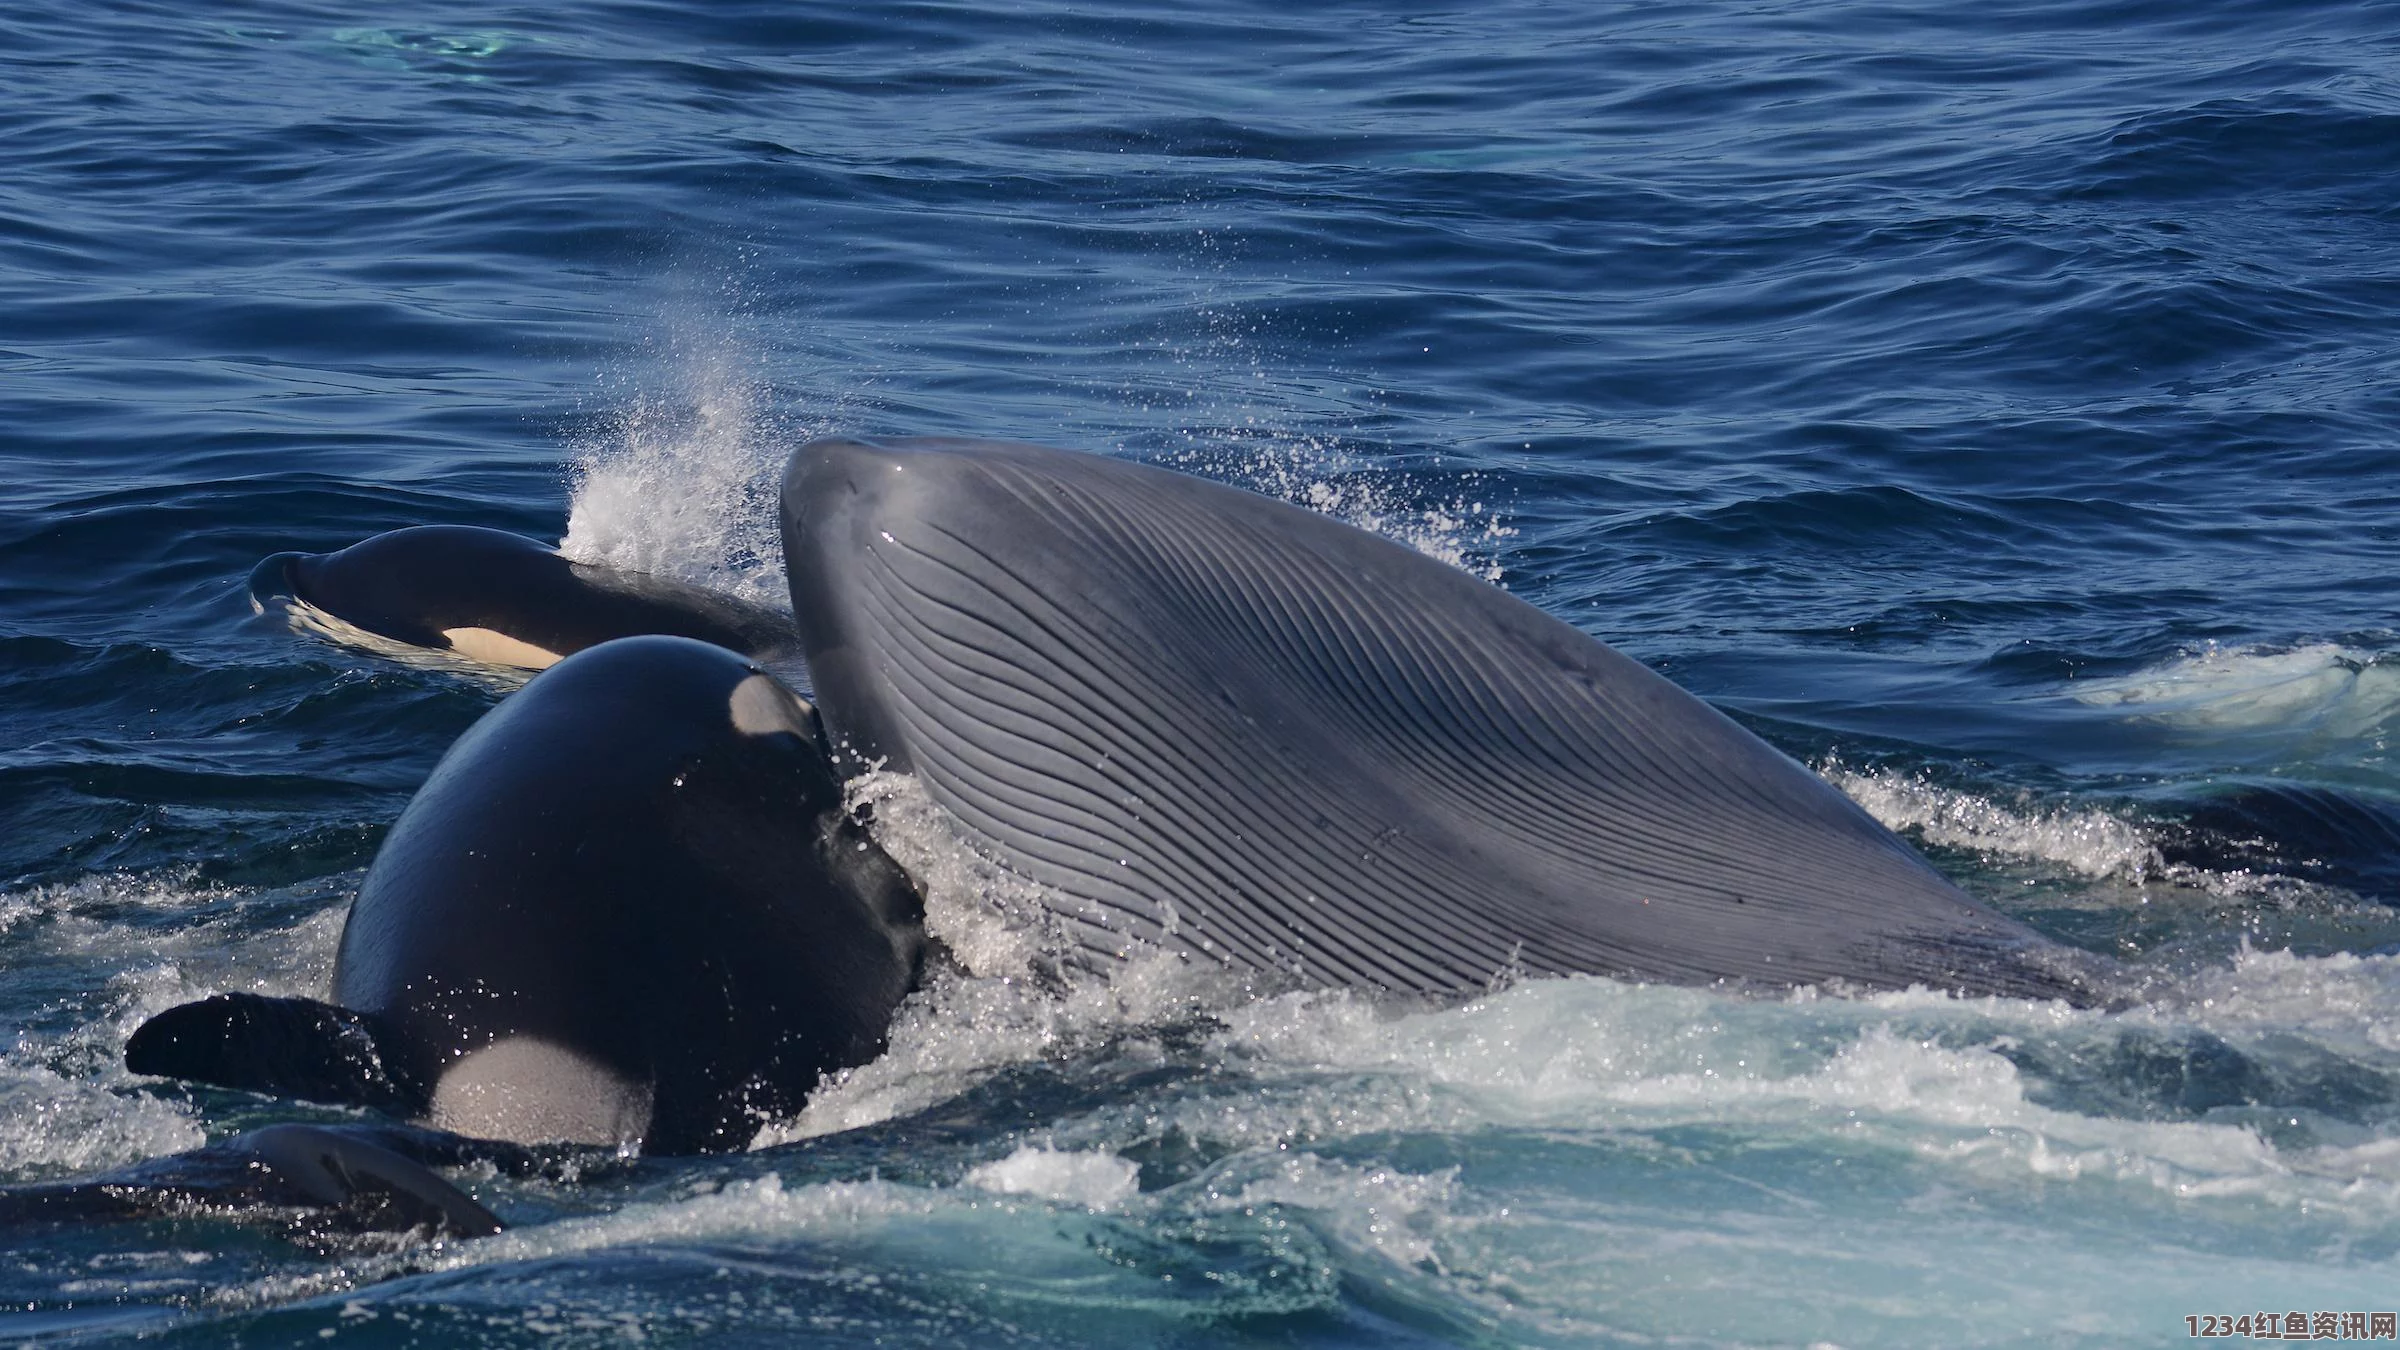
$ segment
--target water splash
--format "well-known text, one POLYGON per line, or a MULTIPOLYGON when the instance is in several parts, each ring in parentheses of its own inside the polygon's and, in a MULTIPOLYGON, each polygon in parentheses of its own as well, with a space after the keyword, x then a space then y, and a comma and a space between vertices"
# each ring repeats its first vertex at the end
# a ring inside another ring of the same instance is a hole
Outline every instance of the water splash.
POLYGON ((1307 436, 1261 435, 1221 445, 1188 449, 1170 457, 1167 462, 1185 471, 1230 482, 1305 508, 1390 539, 1487 582, 1498 583, 1504 573, 1498 557, 1518 531, 1505 523, 1501 509, 1473 495, 1477 484, 1472 476, 1460 481, 1454 496, 1427 503, 1404 483, 1355 458, 1330 441, 1307 436))
POLYGON ((1912 831, 1928 844, 2056 864, 2086 878, 2119 878, 2138 884, 2167 870, 2159 849, 2139 826, 2099 809, 2036 805, 2027 800, 2011 807, 1965 791, 1940 786, 1925 777, 1881 769, 1858 772, 1833 759, 1818 766, 1818 772, 1892 831, 1912 831))
POLYGON ((915 880, 925 901, 928 933, 945 948, 951 968, 939 968, 900 1008, 886 1052, 875 1061, 828 1078, 795 1121, 771 1124, 753 1144, 759 1148, 889 1120, 954 1096, 1003 1068, 1090 1047, 1127 1028, 1159 1025, 1238 1005, 1258 994, 1251 978, 1189 961, 1177 952, 1129 943, 1122 959, 1097 969, 1079 960, 1073 936, 1060 927, 1039 886, 974 853, 954 822, 911 776, 878 771, 855 780, 848 789, 853 810, 866 810, 877 843, 915 880))
POLYGON ((1030 1196, 1098 1211, 1118 1208, 1138 1193, 1138 1170, 1135 1165, 1111 1153, 1066 1151, 1030 1146, 1019 1149, 1007 1157, 969 1170, 964 1180, 966 1185, 997 1193, 1030 1196))
POLYGON ((789 607, 777 514, 781 471, 792 447, 829 429, 782 406, 753 353, 725 334, 674 340, 659 367, 669 372, 668 389, 634 391, 619 404, 606 431, 577 445, 569 469, 570 511, 560 553, 574 560, 683 581, 772 607, 789 607))
MULTIPOLYGON (((920 1184, 744 1178, 438 1251, 275 1279, 228 1295, 237 1305, 290 1300, 414 1270, 524 1272, 559 1256, 745 1247, 751 1261, 811 1280, 808 1253, 829 1248, 880 1284, 955 1297, 943 1271, 994 1276, 1002 1247, 1016 1307, 1138 1307, 1169 1316, 1335 1308, 1363 1280, 1407 1307, 1440 1307, 1503 1339, 1588 1340, 1624 1327, 1715 1332, 1780 1343, 1777 1332, 1871 1326, 1873 1343, 1917 1343, 1967 1303, 2022 1326, 2070 1315, 2105 1340, 2148 1335, 2201 1295, 2344 1305, 2378 1287, 2400 1202, 2391 1142, 2373 1136, 2278 1142, 2241 1119, 2144 1118, 2048 1104, 2015 1050, 2030 1044, 2089 1058, 2128 1038, 2200 1032, 2275 1044, 2400 998, 2400 966, 2387 959, 2321 961, 2275 956, 2243 969, 2244 998, 2119 1012, 1924 993, 1772 1000, 1591 979, 1533 981, 1454 1009, 1405 1011, 1348 994, 1286 994, 1225 1008, 1202 1055, 1234 1076, 1092 1106, 1067 1105, 1039 1139, 920 1184), (1168 1144, 1200 1165, 1147 1182, 1134 1161, 1168 1144), (1970 1288, 1956 1282, 1977 1254, 2003 1266, 1970 1288), (1875 1277, 1825 1280, 1827 1263, 1875 1277), (2147 1233, 2141 1262, 2117 1249, 2147 1233), (2325 1241, 2362 1248, 2328 1262, 2325 1241), (2106 1279, 2075 1276, 2090 1261, 2107 1265, 2106 1279)), ((2390 1070, 2395 1052, 2354 1039, 2364 1065, 2390 1070)))
POLYGON ((341 918, 340 908, 325 909, 283 928, 261 931, 245 911, 266 897, 207 888, 185 875, 102 875, 0 895, 0 932, 13 970, 69 965, 105 974, 90 985, 43 1009, 11 1008, 21 1027, 0 1059, 0 1175, 15 1182, 85 1172, 200 1146, 205 1140, 201 1120, 178 1093, 161 1094, 122 1066, 122 1047, 135 1026, 169 1007, 230 989, 277 995, 321 995, 328 981, 341 918))

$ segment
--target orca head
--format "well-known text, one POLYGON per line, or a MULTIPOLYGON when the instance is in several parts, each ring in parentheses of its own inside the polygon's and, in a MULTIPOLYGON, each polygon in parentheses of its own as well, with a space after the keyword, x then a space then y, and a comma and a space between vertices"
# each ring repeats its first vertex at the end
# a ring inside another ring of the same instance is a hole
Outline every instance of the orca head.
POLYGON ((299 601, 298 587, 293 575, 293 565, 311 556, 297 551, 283 551, 269 556, 255 566, 248 577, 247 586, 254 613, 265 614, 285 609, 299 601))
POLYGON ((562 657, 554 616, 577 592, 570 563, 539 541, 493 529, 447 525, 412 527, 386 532, 328 554, 278 553, 257 564, 249 578, 250 597, 257 612, 290 611, 305 625, 354 642, 358 634, 415 648, 452 652, 483 664, 539 670, 562 657))
POLYGON ((519 1142, 579 1142, 668 1154, 743 1148, 765 1118, 796 1112, 822 1076, 879 1054, 894 1009, 916 981, 926 941, 916 891, 849 814, 809 703, 735 652, 689 639, 648 635, 594 646, 545 671, 460 738, 386 837, 344 928, 332 999, 370 1025, 391 1077, 418 1088, 407 1116, 452 1131, 519 1142))
POLYGON ((409 652, 384 650, 388 645, 454 655, 477 665, 539 671, 600 643, 640 634, 690 637, 767 661, 789 661, 797 640, 788 617, 752 602, 675 580, 569 559, 535 539, 481 527, 438 525, 396 529, 327 554, 277 553, 255 566, 248 581, 254 610, 290 614, 296 627, 405 660, 409 652))

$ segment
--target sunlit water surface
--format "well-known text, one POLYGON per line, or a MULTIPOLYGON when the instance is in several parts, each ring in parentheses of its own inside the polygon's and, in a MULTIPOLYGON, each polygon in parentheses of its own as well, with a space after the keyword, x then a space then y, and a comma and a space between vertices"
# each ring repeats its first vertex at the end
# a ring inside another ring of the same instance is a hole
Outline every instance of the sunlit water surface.
POLYGON ((735 1159, 588 1163, 566 1178, 457 1177, 517 1227, 480 1242, 327 1252, 214 1217, 0 1235, 0 1338, 390 1344, 2109 1345, 2184 1341, 2187 1314, 2400 1307, 2400 623, 2392 597, 2400 478, 2400 10, 2388 3, 1239 4, 997 5, 87 6, 32 0, 0 13, 0 1010, 0 1181, 84 1175, 321 1110, 130 1077, 117 1057, 144 1016, 222 989, 321 994, 345 903, 408 793, 501 689, 334 646, 252 613, 241 580, 259 556, 439 520, 561 538, 570 553, 778 600, 773 474, 799 439, 831 431, 1008 436, 1153 460, 1298 501, 1450 559, 1641 657, 1822 771, 1982 897, 2142 974, 2147 1002, 2108 1013, 1922 994, 1770 1000, 1591 979, 1529 982, 1446 1011, 1251 992, 1167 962, 1065 992, 1024 975, 1037 954, 993 915, 982 870, 904 782, 868 781, 887 843, 929 879, 937 925, 972 962, 906 1008, 892 1048, 735 1159))

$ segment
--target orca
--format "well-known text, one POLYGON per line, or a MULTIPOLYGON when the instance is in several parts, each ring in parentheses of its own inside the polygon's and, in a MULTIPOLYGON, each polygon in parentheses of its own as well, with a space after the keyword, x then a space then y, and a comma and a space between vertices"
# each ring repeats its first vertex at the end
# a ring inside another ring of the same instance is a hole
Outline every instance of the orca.
POLYGON ((830 438, 800 446, 786 466, 781 507, 787 575, 815 698, 848 770, 876 766, 916 776, 979 852, 1040 885, 1056 921, 1095 963, 1147 944, 1300 984, 1469 995, 1515 975, 1596 974, 1643 981, 1887 989, 1918 985, 1959 992, 2095 1001, 2105 967, 1976 902, 1825 781, 1650 669, 1500 589, 1386 539, 1280 501, 1154 466, 1022 444, 960 439, 830 438))
POLYGON ((2369 790, 2281 780, 2244 781, 2221 778, 2206 795, 2184 807, 2184 819, 2160 833, 2159 849, 2166 862, 2218 871, 2284 875, 2337 886, 2363 898, 2389 903, 2400 902, 2400 802, 2369 790))
POLYGON ((846 808, 811 706, 755 664, 720 647, 681 637, 645 636, 602 643, 560 661, 475 724, 446 754, 383 841, 344 924, 329 1002, 228 993, 165 1011, 131 1036, 124 1057, 132 1071, 371 1109, 458 1135, 520 1143, 575 1142, 670 1155, 742 1149, 765 1121, 795 1114, 822 1076, 880 1054, 893 1012, 915 983, 926 952, 921 900, 846 808))
POLYGON ((354 631, 404 646, 448 653, 482 665, 539 671, 578 651, 615 638, 653 634, 686 636, 772 663, 793 649, 796 635, 785 615, 684 583, 569 560, 536 540, 497 530, 451 524, 396 529, 328 554, 278 553, 260 562, 249 577, 252 603, 262 612, 289 607, 303 621, 342 637, 354 631))
POLYGON ((89 1179, 0 1188, 0 1227, 217 1214, 252 1220, 268 1216, 282 1220, 291 1236, 316 1243, 366 1233, 409 1234, 431 1238, 480 1237, 503 1231, 501 1221, 478 1202, 372 1132, 283 1123, 251 1131, 198 1150, 149 1160, 89 1179))

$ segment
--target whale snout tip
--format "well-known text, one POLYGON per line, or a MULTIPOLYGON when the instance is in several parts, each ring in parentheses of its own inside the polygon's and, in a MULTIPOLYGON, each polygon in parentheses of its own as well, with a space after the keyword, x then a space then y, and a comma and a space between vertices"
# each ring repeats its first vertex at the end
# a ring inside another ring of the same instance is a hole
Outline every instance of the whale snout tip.
POLYGON ((285 607, 301 599, 297 577, 297 565, 310 555, 288 551, 274 554, 261 561, 252 570, 248 579, 249 596, 255 613, 266 614, 270 608, 285 607))

